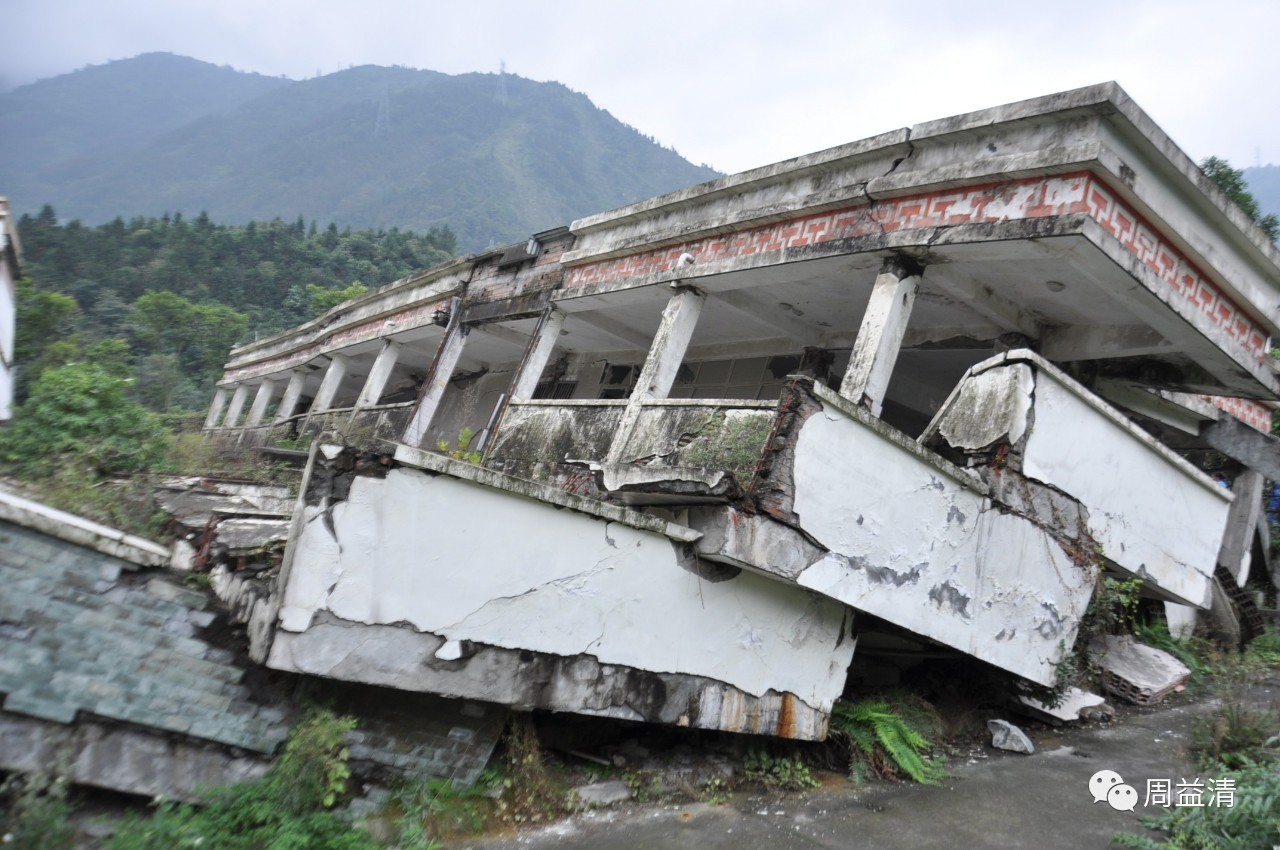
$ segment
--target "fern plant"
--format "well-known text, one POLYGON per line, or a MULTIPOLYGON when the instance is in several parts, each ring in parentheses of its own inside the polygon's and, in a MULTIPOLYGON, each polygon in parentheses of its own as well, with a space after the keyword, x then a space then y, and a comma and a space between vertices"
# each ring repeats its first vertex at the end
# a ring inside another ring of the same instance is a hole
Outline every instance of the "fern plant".
POLYGON ((852 751, 850 777, 856 779, 862 762, 867 762, 875 773, 889 776, 904 774, 919 783, 934 785, 947 775, 945 769, 924 756, 933 744, 918 730, 908 723, 901 712, 885 700, 865 700, 855 703, 838 703, 834 706, 831 720, 833 731, 848 742, 852 751))

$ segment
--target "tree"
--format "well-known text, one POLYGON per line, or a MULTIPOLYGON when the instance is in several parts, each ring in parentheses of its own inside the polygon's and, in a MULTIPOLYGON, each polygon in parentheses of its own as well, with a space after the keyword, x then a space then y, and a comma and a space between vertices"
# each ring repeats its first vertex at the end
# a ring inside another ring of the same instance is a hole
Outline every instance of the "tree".
POLYGON ((1201 163, 1201 170, 1247 214, 1269 237, 1274 242, 1280 239, 1280 218, 1273 214, 1263 214, 1256 199, 1248 189, 1243 170, 1233 168, 1227 160, 1211 155, 1201 163))
POLYGON ((126 398, 125 393, 130 381, 94 363, 74 363, 47 370, 32 385, 30 395, 15 413, 12 427, 0 433, 0 458, 8 468, 22 477, 39 478, 53 474, 58 468, 81 467, 87 476, 145 470, 162 458, 167 446, 167 433, 158 416, 126 398))

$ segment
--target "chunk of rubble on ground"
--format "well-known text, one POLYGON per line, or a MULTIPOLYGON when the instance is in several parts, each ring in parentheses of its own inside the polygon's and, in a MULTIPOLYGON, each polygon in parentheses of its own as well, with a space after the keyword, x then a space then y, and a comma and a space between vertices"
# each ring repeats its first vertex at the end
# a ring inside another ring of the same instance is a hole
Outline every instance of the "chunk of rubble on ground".
POLYGON ((1057 705, 1051 705, 1030 695, 1019 696, 1017 707, 1019 711, 1037 720, 1056 726, 1086 718, 1095 713, 1094 709, 1105 705, 1105 698, 1073 686, 1066 691, 1057 705))
POLYGON ((987 722, 988 729, 992 735, 992 746, 998 749, 1025 754, 1032 754, 1036 751, 1034 745, 1028 736, 1017 726, 1007 721, 1000 719, 992 719, 987 722))
POLYGON ((1158 703, 1171 693, 1183 689, 1191 674, 1190 669, 1168 653, 1140 643, 1130 635, 1096 636, 1090 643, 1090 652, 1102 671, 1102 682, 1105 690, 1133 704, 1145 706, 1158 703))

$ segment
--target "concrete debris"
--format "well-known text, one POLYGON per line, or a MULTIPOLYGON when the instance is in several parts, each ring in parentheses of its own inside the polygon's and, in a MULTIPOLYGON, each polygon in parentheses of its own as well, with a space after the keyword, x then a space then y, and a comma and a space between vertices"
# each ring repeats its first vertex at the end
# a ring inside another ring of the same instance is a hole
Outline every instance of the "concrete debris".
POLYGON ((987 722, 988 729, 992 734, 992 746, 999 749, 1026 754, 1032 754, 1036 751, 1034 745, 1021 729, 1005 720, 992 719, 987 722))
POLYGON ((1090 651, 1102 670, 1103 686, 1105 690, 1134 704, 1146 706, 1160 702, 1169 694, 1184 687, 1190 676, 1190 670, 1170 654, 1137 642, 1131 635, 1095 637, 1090 643, 1090 651))
POLYGON ((630 786, 624 781, 615 780, 590 784, 576 787, 574 792, 580 802, 589 806, 603 806, 626 801, 631 799, 632 793, 630 786))
POLYGON ((1019 698, 1019 710, 1038 720, 1055 725, 1059 725, 1084 718, 1085 713, 1105 705, 1105 698, 1072 686, 1067 691, 1058 707, 1051 707, 1045 703, 1026 694, 1019 698))

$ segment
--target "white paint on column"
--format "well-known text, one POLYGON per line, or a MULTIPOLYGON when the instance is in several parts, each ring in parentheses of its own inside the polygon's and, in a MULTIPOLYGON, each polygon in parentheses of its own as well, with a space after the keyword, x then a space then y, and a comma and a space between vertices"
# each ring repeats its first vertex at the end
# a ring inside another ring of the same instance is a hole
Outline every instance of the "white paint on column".
POLYGON ((442 339, 433 364, 430 377, 403 435, 403 442, 417 449, 428 432, 466 343, 467 329, 460 324, 454 324, 442 339))
POLYGON ((218 387, 216 391, 204 424, 204 429, 208 430, 216 426, 223 415, 228 398, 227 389, 224 387, 218 387))
POLYGON ((300 370, 294 370, 291 374, 275 417, 274 422, 279 423, 293 416, 300 398, 305 381, 305 373, 300 370))
POLYGON ((841 384, 840 395, 857 404, 867 403, 872 413, 879 416, 889 382, 908 323, 920 281, 918 276, 899 277, 896 271, 886 270, 877 276, 851 355, 849 364, 841 384))
POLYGON ((672 295, 665 308, 660 324, 618 427, 607 457, 608 462, 615 463, 622 457, 635 429, 645 401, 667 398, 689 345, 706 298, 705 294, 693 288, 684 288, 672 295))
POLYGON ((248 386, 244 384, 240 384, 236 386, 225 416, 222 423, 222 427, 227 428, 235 427, 242 411, 247 398, 248 386))
POLYGON ((513 384, 511 397, 513 401, 522 401, 531 399, 546 365, 554 351, 566 318, 565 314, 560 310, 552 309, 540 324, 533 345, 521 366, 517 377, 513 384))
POLYGON ((258 389, 248 417, 245 423, 246 428, 254 427, 260 424, 265 416, 266 411, 274 395, 277 383, 274 379, 264 379, 258 389))
POLYGON ((330 363, 313 402, 310 413, 314 414, 330 409, 333 401, 347 372, 347 357, 340 354, 332 354, 330 363))
POLYGON ((364 408, 376 405, 382 394, 396 364, 402 344, 390 339, 386 339, 370 371, 356 404, 356 408, 364 408))

